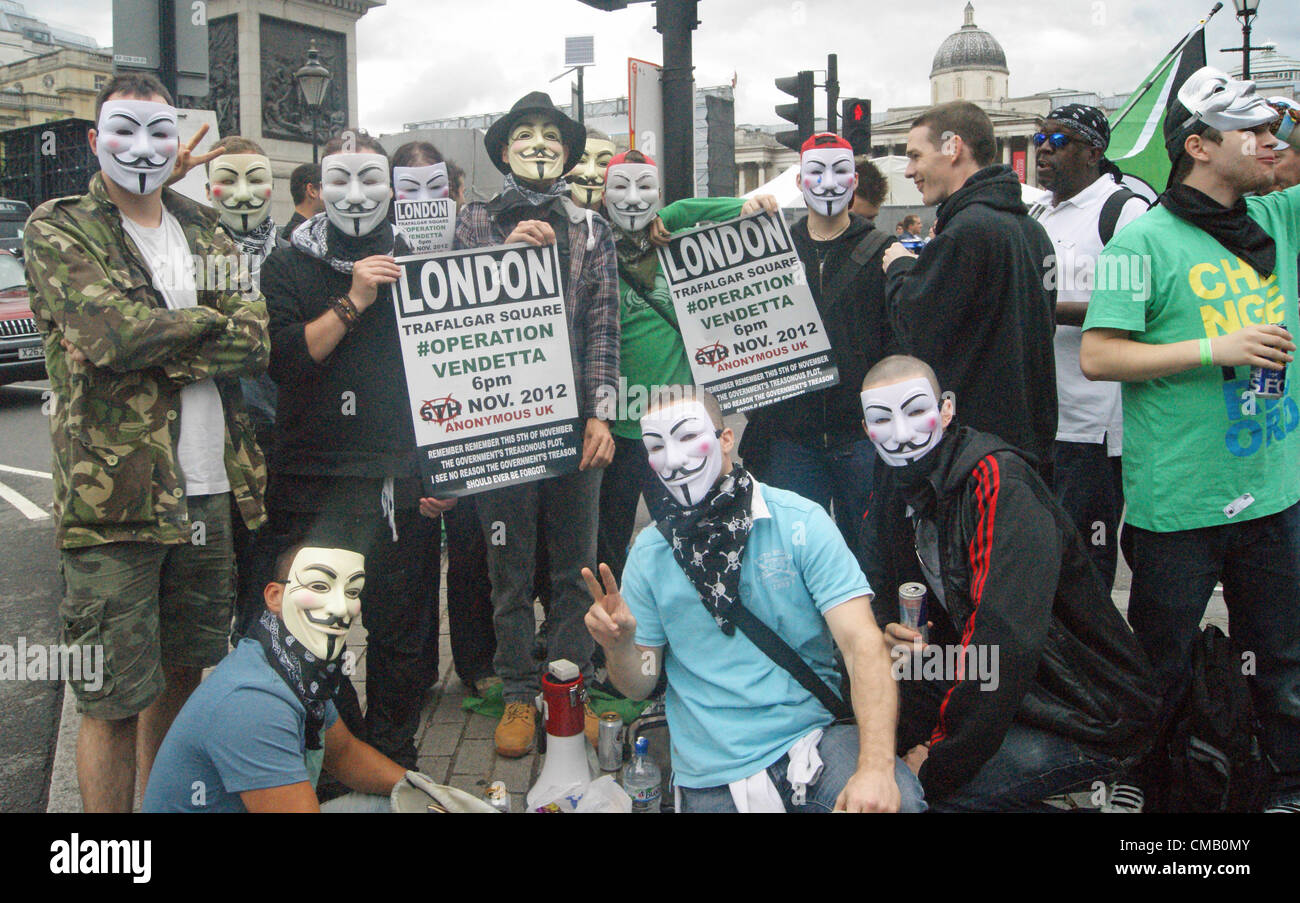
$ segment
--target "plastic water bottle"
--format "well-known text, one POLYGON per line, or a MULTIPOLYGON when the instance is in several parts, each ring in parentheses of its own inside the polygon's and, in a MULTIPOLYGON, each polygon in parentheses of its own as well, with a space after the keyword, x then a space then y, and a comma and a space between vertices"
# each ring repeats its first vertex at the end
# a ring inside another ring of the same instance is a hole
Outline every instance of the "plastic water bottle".
POLYGON ((661 782, 660 770, 657 764, 647 756, 648 738, 643 736, 636 739, 632 760, 623 769, 623 787, 632 800, 632 813, 656 813, 660 811, 661 782))

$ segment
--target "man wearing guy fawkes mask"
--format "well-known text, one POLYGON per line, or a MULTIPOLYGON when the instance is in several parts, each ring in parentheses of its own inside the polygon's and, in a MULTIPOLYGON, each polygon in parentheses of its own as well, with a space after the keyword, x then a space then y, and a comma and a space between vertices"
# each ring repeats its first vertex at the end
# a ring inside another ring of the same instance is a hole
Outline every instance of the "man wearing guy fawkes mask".
POLYGON ((851 144, 831 132, 812 135, 802 147, 798 180, 809 215, 792 226, 791 232, 810 290, 824 324, 840 377, 839 384, 751 412, 740 455, 769 484, 793 491, 831 511, 846 541, 865 571, 867 555, 861 530, 872 489, 875 452, 860 433, 857 388, 869 368, 895 347, 885 302, 885 283, 879 260, 885 249, 897 241, 849 209, 859 180, 851 144))
POLYGON ((585 618, 588 630, 605 651, 611 681, 628 697, 641 700, 653 691, 663 666, 667 676, 667 715, 672 734, 674 777, 685 811, 924 811, 919 783, 893 751, 897 696, 880 633, 870 612, 870 588, 825 510, 795 494, 760 484, 729 457, 736 440, 713 396, 695 386, 668 386, 657 391, 639 425, 658 488, 647 500, 657 526, 639 534, 624 569, 622 589, 607 563, 600 564, 600 581, 586 568, 583 575, 593 601, 585 618), (792 657, 801 663, 809 684, 770 657, 774 648, 757 646, 765 624, 777 628, 792 657), (835 645, 845 654, 852 676, 851 709, 858 726, 831 721, 851 708, 836 690, 835 645))
MULTIPOLYGON (((483 140, 490 159, 505 176, 501 193, 487 203, 468 203, 457 217, 455 248, 477 248, 523 241, 538 247, 555 243, 560 257, 579 416, 586 420, 578 472, 476 494, 475 503, 488 548, 497 649, 493 664, 502 681, 505 710, 494 737, 498 754, 519 758, 531 749, 535 731, 535 710, 532 701, 540 690, 540 675, 532 656, 535 628, 533 609, 537 517, 543 517, 550 556, 551 601, 547 621, 548 660, 569 659, 590 679, 592 644, 580 622, 585 607, 580 568, 595 559, 598 498, 602 472, 613 458, 614 442, 607 422, 612 415, 599 409, 599 387, 618 385, 619 335, 616 256, 610 229, 604 219, 575 205, 563 175, 580 159, 585 145, 585 128, 562 113, 545 93, 535 91, 516 102, 508 113, 489 128, 483 140), (491 539, 500 529, 504 525, 508 541, 501 545, 491 539)), ((589 737, 598 721, 588 708, 589 737)))
POLYGON ((230 136, 222 141, 222 155, 207 163, 207 194, 219 214, 222 227, 233 236, 243 253, 248 255, 251 273, 256 288, 262 262, 277 245, 276 225, 271 215, 271 197, 273 186, 271 162, 259 145, 239 136, 230 136))
POLYGON ((99 686, 68 680, 82 718, 77 743, 84 811, 130 811, 137 783, 143 785, 165 731, 203 673, 225 655, 231 605, 232 518, 252 530, 264 522, 265 467, 245 416, 238 378, 265 370, 268 342, 266 309, 259 295, 207 280, 203 261, 232 259, 239 252, 211 209, 164 187, 221 152, 193 153, 207 127, 183 143, 170 95, 155 77, 123 72, 109 79, 96 98, 95 126, 86 137, 100 164, 84 195, 49 200, 33 213, 23 235, 31 308, 43 337, 52 394, 53 504, 66 594, 61 603, 64 645, 102 650, 107 669, 99 686))
POLYGON ((585 209, 599 211, 604 194, 606 171, 615 153, 615 145, 608 135, 588 125, 586 129, 586 139, 583 152, 577 163, 566 177, 571 187, 571 196, 575 204, 585 209))
MULTIPOLYGON (((1158 703, 1150 663, 1114 605, 1071 520, 1024 454, 991 434, 955 427, 955 397, 940 391, 932 369, 917 358, 890 355, 872 368, 862 383, 863 426, 884 464, 893 468, 914 524, 916 550, 929 590, 926 615, 931 625, 929 641, 939 646, 960 645, 963 668, 932 680, 921 668, 903 668, 912 677, 900 681, 899 749, 925 788, 926 798, 936 810, 1040 810, 1044 798, 1113 777, 1143 754, 1153 736, 1158 703), (991 673, 981 673, 975 662, 993 662, 991 673)), ((884 630, 896 661, 927 654, 918 631, 894 622, 884 630)))
MULTIPOLYGON (((338 704, 350 730, 408 769, 415 766, 414 734, 433 665, 420 655, 425 638, 436 626, 440 523, 435 517, 452 504, 429 499, 421 517, 421 491, 407 391, 392 305, 377 299, 381 286, 394 282, 399 272, 394 257, 409 252, 387 217, 392 188, 387 157, 378 142, 363 133, 347 132, 326 144, 322 162, 322 199, 326 208, 294 231, 291 246, 275 250, 263 266, 262 287, 270 310, 272 345, 270 372, 280 389, 268 501, 271 516, 266 555, 299 543, 311 530, 328 530, 339 546, 364 554, 370 567, 363 596, 369 637, 367 703, 364 724, 350 682, 340 682, 338 704)), ((246 626, 257 614, 246 609, 241 613, 246 626)))
MULTIPOLYGON (((654 159, 634 149, 611 158, 605 174, 604 214, 611 223, 618 260, 620 311, 620 376, 628 399, 647 397, 651 387, 691 383, 691 370, 667 284, 659 266, 655 245, 673 232, 707 221, 723 221, 761 209, 778 210, 775 199, 765 195, 748 201, 737 198, 687 198, 662 207, 660 174, 654 159)), ((601 398, 615 414, 610 429, 615 441, 615 454, 601 481, 597 558, 609 564, 616 578, 621 575, 642 492, 653 491, 654 481, 647 466, 639 423, 641 412, 626 404, 620 411, 616 394, 611 392, 601 398)))
POLYGON ((143 801, 145 812, 253 812, 392 811, 393 790, 398 784, 420 786, 425 781, 352 735, 331 700, 344 664, 344 637, 361 610, 361 595, 367 579, 364 557, 348 549, 306 545, 285 550, 276 562, 274 579, 264 585, 264 610, 235 648, 211 673, 181 711, 163 743, 143 801), (321 806, 316 791, 322 767, 354 793, 321 806))

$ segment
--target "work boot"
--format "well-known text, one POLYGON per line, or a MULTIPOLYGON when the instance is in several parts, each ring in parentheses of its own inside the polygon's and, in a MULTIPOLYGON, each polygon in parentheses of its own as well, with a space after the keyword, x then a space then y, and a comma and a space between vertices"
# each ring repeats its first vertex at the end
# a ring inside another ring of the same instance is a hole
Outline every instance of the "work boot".
POLYGON ((525 702, 507 702, 503 715, 494 733, 496 752, 503 757, 512 758, 519 758, 528 754, 532 749, 536 730, 535 723, 536 711, 532 704, 525 702))

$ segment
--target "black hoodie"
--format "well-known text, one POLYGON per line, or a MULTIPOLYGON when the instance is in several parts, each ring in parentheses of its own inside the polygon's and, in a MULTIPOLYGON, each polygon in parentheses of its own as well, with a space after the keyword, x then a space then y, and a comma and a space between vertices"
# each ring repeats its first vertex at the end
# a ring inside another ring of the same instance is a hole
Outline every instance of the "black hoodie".
POLYGON ((942 582, 944 605, 932 604, 929 617, 940 629, 935 632, 967 647, 997 649, 997 686, 989 690, 972 678, 945 685, 932 725, 929 756, 919 772, 927 797, 942 798, 967 783, 1000 746, 1012 721, 1066 737, 1131 763, 1151 745, 1158 702, 1149 661, 1111 599, 1070 518, 1024 455, 993 435, 955 426, 922 461, 927 469, 899 474, 904 492, 919 518, 933 525, 942 582))
POLYGON ((933 367, 941 385, 955 392, 959 411, 966 424, 994 434, 1035 456, 1041 473, 1049 474, 1057 423, 1057 401, 1053 339, 1055 324, 1055 289, 1046 287, 1046 267, 1055 250, 1042 227, 1029 217, 1021 196, 1021 184, 1011 168, 1000 164, 982 169, 939 206, 934 238, 915 259, 897 259, 887 271, 886 290, 893 326, 904 349, 933 367))
POLYGON ((864 439, 860 398, 861 384, 868 370, 887 354, 897 350, 889 324, 880 259, 884 248, 896 241, 892 236, 861 266, 849 258, 874 228, 871 221, 851 213, 849 227, 833 241, 817 242, 810 236, 806 216, 791 227, 792 237, 831 347, 840 380, 836 386, 820 389, 750 413, 741 453, 747 463, 762 467, 767 461, 767 443, 777 435, 805 447, 833 448, 864 439))

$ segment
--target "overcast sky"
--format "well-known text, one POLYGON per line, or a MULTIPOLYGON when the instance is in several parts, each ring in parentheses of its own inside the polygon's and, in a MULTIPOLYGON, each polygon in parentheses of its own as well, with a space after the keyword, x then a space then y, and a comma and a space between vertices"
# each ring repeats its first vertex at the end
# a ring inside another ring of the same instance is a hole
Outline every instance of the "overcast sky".
MULTIPOLYGON (((599 12, 575 0, 391 0, 358 21, 360 124, 372 132, 392 132, 410 121, 506 109, 527 91, 548 89, 558 104, 569 102, 569 79, 547 83, 562 71, 564 36, 594 34, 597 65, 586 72, 586 97, 596 99, 625 95, 628 56, 661 63, 661 44, 651 3, 638 3, 615 13, 599 12)), ((870 96, 876 109, 927 103, 929 70, 938 44, 962 25, 966 0, 700 0, 694 51, 696 85, 728 84, 736 76, 737 123, 775 123, 774 105, 786 101, 772 80, 804 68, 825 69, 826 53, 838 52, 841 96, 870 96)), ((1020 0, 977 0, 975 23, 996 37, 1006 52, 1013 96, 1063 87, 1106 94, 1131 91, 1167 50, 1213 6, 1213 0, 1071 0, 1029 5, 1020 0)), ((102 45, 112 44, 110 0, 24 0, 29 11, 55 24, 93 35, 102 45)), ((1282 53, 1300 58, 1300 16, 1295 15, 1296 0, 1260 0, 1261 15, 1254 21, 1253 44, 1276 41, 1282 53)), ((1210 63, 1227 69, 1241 60, 1217 50, 1241 42, 1240 26, 1229 0, 1206 29, 1210 63)), ((824 97, 819 90, 817 113, 824 116, 824 97)))

